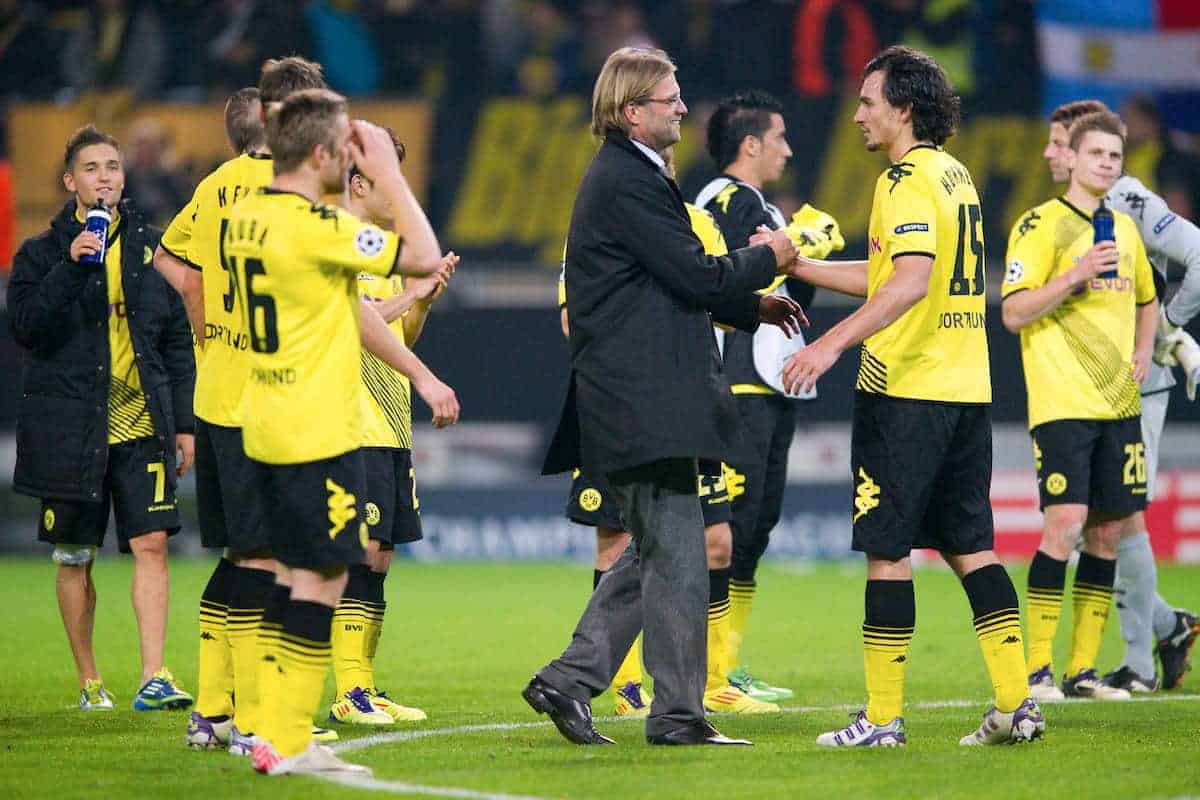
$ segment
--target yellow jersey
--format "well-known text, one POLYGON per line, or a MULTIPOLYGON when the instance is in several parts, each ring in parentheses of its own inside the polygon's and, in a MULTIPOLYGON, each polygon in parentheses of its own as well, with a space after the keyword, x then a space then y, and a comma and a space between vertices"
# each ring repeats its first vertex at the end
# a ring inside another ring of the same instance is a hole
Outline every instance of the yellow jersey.
MULTIPOLYGON (((1114 233, 1119 254, 1118 277, 1109 279, 1096 277, 1070 295, 1055 310, 1020 329, 1021 354, 1027 389, 1029 427, 1060 419, 1112 420, 1140 414, 1140 390, 1131 369, 1136 327, 1135 306, 1152 302, 1156 296, 1152 271, 1138 227, 1131 217, 1114 210, 1114 233)), ((1093 246, 1094 235, 1090 216, 1061 197, 1042 204, 1023 214, 1010 232, 1002 297, 1006 298, 1022 290, 1036 289, 1069 269, 1093 246)))
POLYGON ((252 459, 269 464, 306 463, 334 457, 361 447, 363 426, 363 392, 360 374, 357 274, 389 275, 396 266, 400 245, 397 235, 361 221, 342 209, 313 202, 298 194, 264 188, 235 204, 224 237, 224 261, 234 281, 249 342, 249 376, 242 399, 244 452, 252 459))
MULTIPOLYGON (((409 378, 364 349, 360 357, 360 374, 363 385, 364 423, 361 446, 412 449, 411 390, 409 378)), ((358 294, 366 299, 377 302, 399 295, 404 290, 401 276, 380 277, 361 272, 358 276, 358 294)), ((402 317, 398 317, 388 325, 400 342, 406 343, 402 317)))
POLYGON ((221 246, 234 204, 258 189, 269 185, 273 178, 271 156, 243 154, 224 163, 202 180, 189 203, 172 219, 161 240, 162 248, 202 273, 205 316, 204 349, 197 351, 197 371, 194 404, 194 414, 209 423, 230 427, 241 427, 240 403, 248 372, 247 350, 249 346, 243 315, 234 288, 233 278, 223 266, 221 246))
POLYGON ((108 334, 110 353, 110 387, 108 403, 108 444, 112 445, 152 436, 155 432, 142 387, 129 330, 121 274, 121 241, 119 220, 114 220, 109 227, 109 239, 105 255, 105 264, 108 302, 108 334))
MULTIPOLYGON (((709 255, 719 256, 726 255, 728 251, 724 238, 712 214, 706 210, 685 201, 685 206, 693 232, 701 242, 705 253, 709 255)), ((560 273, 558 288, 558 304, 561 309, 566 304, 565 269, 566 246, 564 243, 563 258, 563 267, 560 273)), ((761 293, 769 292, 787 277, 782 276, 766 289, 761 293)))
POLYGON ((917 145, 881 174, 876 184, 868 232, 868 299, 895 273, 893 259, 906 254, 924 254, 934 259, 926 296, 888 326, 868 337, 862 344, 857 390, 894 397, 954 403, 990 403, 992 398, 985 322, 986 306, 982 217, 978 195, 968 170, 945 151, 931 145, 917 145))

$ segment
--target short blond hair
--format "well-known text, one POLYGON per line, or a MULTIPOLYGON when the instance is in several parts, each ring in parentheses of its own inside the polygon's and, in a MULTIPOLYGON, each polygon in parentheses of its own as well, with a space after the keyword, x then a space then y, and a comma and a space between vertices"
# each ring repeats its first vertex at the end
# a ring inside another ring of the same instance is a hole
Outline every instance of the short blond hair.
POLYGON ((667 54, 660 49, 625 47, 611 53, 604 64, 594 87, 592 105, 592 134, 598 138, 603 138, 610 132, 616 131, 629 135, 630 125, 623 112, 626 105, 647 98, 657 83, 675 73, 676 67, 667 54))
POLYGON ((1124 145, 1127 134, 1126 127, 1118 114, 1108 110, 1104 110, 1084 114, 1073 121, 1068 130, 1069 144, 1070 149, 1078 152, 1083 138, 1088 132, 1097 131, 1119 137, 1124 145))

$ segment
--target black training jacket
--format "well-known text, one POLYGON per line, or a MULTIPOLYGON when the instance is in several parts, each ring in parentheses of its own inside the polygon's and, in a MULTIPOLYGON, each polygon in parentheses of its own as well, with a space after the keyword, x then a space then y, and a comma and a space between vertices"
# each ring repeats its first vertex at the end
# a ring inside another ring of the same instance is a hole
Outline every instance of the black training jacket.
MULTIPOLYGON (((105 268, 70 261, 70 244, 83 228, 76 218, 73 197, 52 222, 49 230, 24 242, 16 255, 8 291, 9 319, 15 341, 25 348, 23 388, 17 423, 17 457, 13 485, 17 491, 38 497, 90 501, 100 501, 108 455, 108 411, 110 368, 107 282, 105 268)), ((113 236, 121 238, 121 272, 129 329, 140 379, 168 475, 174 476, 175 434, 194 432, 192 405, 195 371, 191 330, 180 297, 153 268, 152 257, 162 232, 149 226, 127 199, 120 204, 121 221, 113 236)))

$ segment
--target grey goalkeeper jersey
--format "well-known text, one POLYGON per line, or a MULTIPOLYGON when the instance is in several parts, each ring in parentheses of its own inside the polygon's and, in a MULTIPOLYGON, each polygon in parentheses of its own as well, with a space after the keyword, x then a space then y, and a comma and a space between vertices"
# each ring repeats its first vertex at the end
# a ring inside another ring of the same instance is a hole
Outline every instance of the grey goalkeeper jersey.
MULTIPOLYGON (((1108 195, 1109 206, 1130 216, 1139 227, 1150 262, 1165 284, 1169 260, 1173 260, 1186 266, 1185 277, 1179 289, 1166 307, 1167 318, 1175 325, 1186 325, 1200 310, 1200 228, 1172 212, 1162 198, 1144 186, 1137 178, 1125 174, 1118 180, 1108 195)), ((1142 395, 1170 389, 1176 383, 1171 369, 1162 367, 1152 362, 1150 373, 1142 387, 1142 395)))

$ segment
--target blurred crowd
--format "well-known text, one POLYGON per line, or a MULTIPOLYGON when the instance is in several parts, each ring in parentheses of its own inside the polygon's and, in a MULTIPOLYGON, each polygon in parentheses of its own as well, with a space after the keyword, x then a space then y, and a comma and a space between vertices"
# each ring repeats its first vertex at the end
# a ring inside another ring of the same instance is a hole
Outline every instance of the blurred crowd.
MULTIPOLYGON (((488 95, 551 97, 566 92, 587 94, 607 53, 624 45, 654 45, 666 49, 679 64, 679 79, 689 101, 713 98, 753 85, 787 98, 812 101, 856 91, 862 64, 879 48, 899 41, 930 52, 946 67, 959 90, 983 110, 1035 115, 1040 111, 1039 80, 1014 80, 1013 75, 1039 75, 1034 0, 0 0, 0 100, 76 101, 98 92, 115 92, 137 101, 222 99, 235 89, 255 83, 263 59, 295 52, 322 62, 331 85, 348 96, 420 96, 444 109, 474 108, 488 95)), ((1131 128, 1127 169, 1161 191, 1181 213, 1193 218, 1200 207, 1200 166, 1189 142, 1166 131, 1152 99, 1135 97, 1122 110, 1131 128)), ((181 204, 195 178, 173 163, 170 142, 161 128, 148 119, 130 140, 130 190, 157 220, 181 204)))

